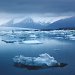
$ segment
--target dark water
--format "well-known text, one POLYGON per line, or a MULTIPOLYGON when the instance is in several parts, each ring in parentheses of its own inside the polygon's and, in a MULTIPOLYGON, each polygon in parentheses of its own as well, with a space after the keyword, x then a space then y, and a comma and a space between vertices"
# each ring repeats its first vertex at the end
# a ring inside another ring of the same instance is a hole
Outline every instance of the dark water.
MULTIPOLYGON (((48 38, 44 38, 44 35, 42 40, 43 44, 27 44, 11 43, 6 43, 0 40, 0 75, 75 75, 75 41, 73 40, 57 39, 51 39, 49 35, 48 38), (19 68, 13 66, 13 62, 12 58, 17 55, 22 55, 30 57, 32 56, 36 56, 36 58, 39 54, 43 54, 41 53, 47 53, 54 57, 58 62, 68 63, 66 64, 69 64, 65 67, 61 68, 51 68, 47 69, 35 70, 30 70, 19 68)), ((1 38, 2 40, 2 35, 1 38)))

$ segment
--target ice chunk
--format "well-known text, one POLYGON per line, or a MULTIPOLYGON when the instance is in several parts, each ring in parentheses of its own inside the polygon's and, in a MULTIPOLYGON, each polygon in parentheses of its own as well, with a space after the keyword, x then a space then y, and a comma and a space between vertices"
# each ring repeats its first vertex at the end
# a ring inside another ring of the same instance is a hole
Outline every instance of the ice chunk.
POLYGON ((52 66, 58 63, 54 58, 55 57, 51 57, 49 54, 45 53, 46 54, 40 54, 39 57, 25 57, 21 55, 19 56, 15 56, 15 58, 13 58, 14 62, 23 64, 28 65, 33 65, 37 66, 42 65, 40 66, 44 65, 48 66, 52 66))
POLYGON ((33 34, 28 37, 32 38, 37 38, 37 36, 33 34))
POLYGON ((30 69, 38 69, 43 68, 56 67, 63 67, 67 65, 67 64, 62 63, 58 63, 54 58, 55 57, 51 57, 49 54, 45 53, 46 54, 40 54, 39 57, 25 57, 21 55, 19 56, 15 56, 15 58, 13 58, 14 64, 19 67, 30 69))
POLYGON ((75 36, 70 36, 72 37, 69 37, 70 40, 75 40, 75 36))
POLYGON ((17 41, 13 40, 1 40, 4 41, 6 43, 13 43, 17 41))
POLYGON ((13 60, 14 60, 14 62, 23 64, 28 65, 32 65, 39 66, 40 64, 40 66, 44 65, 49 66, 53 66, 54 63, 54 65, 58 63, 57 62, 54 58, 54 57, 49 56, 46 52, 45 54, 40 54, 39 57, 25 57, 21 55, 20 56, 16 56, 13 60))
POLYGON ((46 53, 44 54, 40 54, 39 57, 38 57, 33 61, 40 64, 44 64, 48 66, 52 66, 52 65, 57 63, 57 61, 53 58, 55 57, 48 56, 50 55, 46 53))
POLYGON ((41 44, 43 43, 37 40, 25 40, 27 41, 22 41, 22 43, 29 44, 41 44))

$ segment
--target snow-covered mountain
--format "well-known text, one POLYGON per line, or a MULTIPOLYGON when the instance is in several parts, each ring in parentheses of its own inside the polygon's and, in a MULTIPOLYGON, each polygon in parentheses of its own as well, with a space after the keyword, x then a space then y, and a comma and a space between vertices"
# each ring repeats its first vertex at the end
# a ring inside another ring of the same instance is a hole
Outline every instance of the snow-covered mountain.
POLYGON ((69 17, 71 18, 62 19, 57 21, 53 23, 48 22, 50 23, 46 23, 34 22, 32 18, 27 18, 23 20, 22 21, 17 23, 13 23, 13 20, 11 20, 5 24, 1 26, 10 27, 16 27, 27 28, 40 29, 63 29, 68 28, 66 29, 71 28, 75 28, 75 17, 69 17))
POLYGON ((3 25, 1 26, 4 27, 2 26, 7 27, 17 27, 28 28, 41 29, 46 27, 47 23, 38 23, 40 22, 37 23, 32 20, 34 19, 28 18, 27 18, 23 20, 22 21, 17 23, 13 23, 13 20, 10 21, 3 25))
POLYGON ((49 29, 75 29, 75 17, 69 17, 71 18, 62 19, 55 22, 49 25, 48 26, 49 29))

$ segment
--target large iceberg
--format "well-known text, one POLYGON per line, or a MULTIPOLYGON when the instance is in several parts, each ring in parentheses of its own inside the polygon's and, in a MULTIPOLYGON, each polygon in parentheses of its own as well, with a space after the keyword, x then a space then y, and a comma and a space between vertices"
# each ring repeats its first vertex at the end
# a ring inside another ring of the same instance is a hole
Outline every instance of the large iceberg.
POLYGON ((67 64, 62 63, 58 63, 54 58, 55 57, 51 57, 49 54, 45 53, 46 54, 40 54, 39 57, 25 57, 21 55, 20 56, 16 56, 13 58, 14 64, 15 66, 23 68, 32 69, 39 69, 43 68, 56 67, 63 67, 67 65, 67 64))

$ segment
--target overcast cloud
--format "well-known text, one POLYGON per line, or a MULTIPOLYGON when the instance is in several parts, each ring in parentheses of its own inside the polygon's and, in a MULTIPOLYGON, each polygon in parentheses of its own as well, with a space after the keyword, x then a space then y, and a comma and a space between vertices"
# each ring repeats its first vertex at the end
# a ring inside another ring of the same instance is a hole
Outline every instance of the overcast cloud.
POLYGON ((74 9, 75 5, 75 0, 0 0, 0 12, 14 13, 74 13, 75 11, 75 7, 74 9))
POLYGON ((51 22, 51 23, 60 19, 67 18, 73 16, 75 16, 75 0, 0 0, 0 25, 4 23, 4 20, 6 22, 10 20, 11 19, 17 19, 18 21, 24 18, 29 17, 33 18, 36 22, 42 21, 40 22, 46 22, 44 21, 49 22, 47 21, 51 22))

